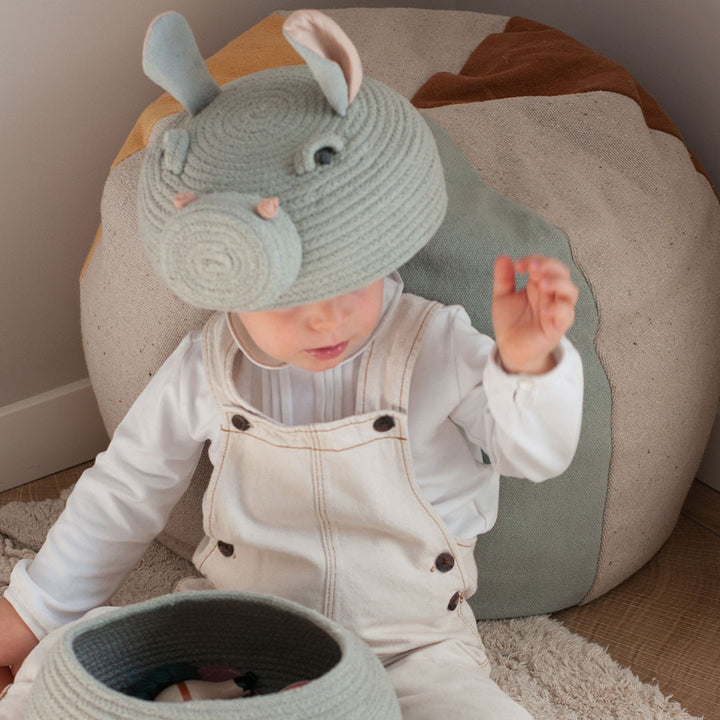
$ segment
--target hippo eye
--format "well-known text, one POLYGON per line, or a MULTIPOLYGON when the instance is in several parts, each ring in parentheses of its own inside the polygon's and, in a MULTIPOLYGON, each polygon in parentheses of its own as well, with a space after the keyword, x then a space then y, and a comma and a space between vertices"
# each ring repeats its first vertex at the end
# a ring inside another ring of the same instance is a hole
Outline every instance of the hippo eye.
POLYGON ((343 138, 332 133, 320 133, 303 142, 296 152, 294 159, 294 171, 299 175, 316 171, 321 168, 337 162, 341 156, 345 146, 345 142, 343 138))
POLYGON ((325 146, 317 150, 314 154, 314 160, 316 165, 328 165, 332 162, 336 152, 333 148, 329 146, 325 146))

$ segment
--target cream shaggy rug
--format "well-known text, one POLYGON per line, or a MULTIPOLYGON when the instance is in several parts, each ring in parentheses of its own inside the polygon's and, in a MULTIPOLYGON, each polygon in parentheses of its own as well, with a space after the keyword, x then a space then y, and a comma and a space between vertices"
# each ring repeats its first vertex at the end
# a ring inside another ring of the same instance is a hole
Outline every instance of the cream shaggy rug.
MULTIPOLYGON (((493 677, 506 692, 524 705, 539 720, 698 720, 684 711, 680 705, 664 696, 656 686, 643 683, 629 670, 618 666, 603 649, 570 632, 561 623, 544 616, 523 619, 480 622, 480 629, 490 658, 494 666, 493 677)), ((41 544, 50 526, 62 509, 64 499, 24 503, 12 503, 0 508, 0 593, 5 589, 13 566, 21 558, 32 557, 41 544)), ((171 591, 178 579, 195 574, 190 564, 156 541, 113 599, 113 604, 127 604, 171 591)))

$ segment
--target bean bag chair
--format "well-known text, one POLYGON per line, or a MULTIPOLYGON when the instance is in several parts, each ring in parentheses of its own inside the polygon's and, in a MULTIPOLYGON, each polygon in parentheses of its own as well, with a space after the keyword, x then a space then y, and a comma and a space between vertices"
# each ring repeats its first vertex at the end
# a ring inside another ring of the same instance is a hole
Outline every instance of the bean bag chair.
MULTIPOLYGON (((668 117, 626 70, 556 30, 527 19, 461 11, 365 8, 328 11, 355 43, 367 74, 407 96, 425 115, 437 138, 448 186, 449 210, 443 226, 424 250, 400 270, 409 291, 448 303, 465 304, 477 328, 490 334, 491 260, 504 251, 516 256, 535 251, 556 256, 568 264, 581 291, 576 322, 569 335, 583 357, 586 386, 582 436, 574 462, 562 476, 536 486, 520 478, 503 478, 498 524, 478 540, 479 590, 470 602, 480 619, 546 613, 592 600, 618 584, 648 561, 672 531, 707 442, 720 393, 720 206, 709 180, 668 117)), ((102 223, 81 278, 82 331, 89 372, 107 430, 111 434, 144 385, 187 332, 204 324, 210 314, 179 302, 152 272, 139 242, 135 209, 138 176, 146 147, 158 137, 181 106, 166 94, 146 109, 125 142, 109 174, 102 201, 102 223)), ((270 67, 303 63, 281 35, 283 13, 270 15, 207 61, 218 84, 270 67)), ((189 558, 202 535, 200 500, 210 472, 205 458, 162 537, 168 547, 189 558)))

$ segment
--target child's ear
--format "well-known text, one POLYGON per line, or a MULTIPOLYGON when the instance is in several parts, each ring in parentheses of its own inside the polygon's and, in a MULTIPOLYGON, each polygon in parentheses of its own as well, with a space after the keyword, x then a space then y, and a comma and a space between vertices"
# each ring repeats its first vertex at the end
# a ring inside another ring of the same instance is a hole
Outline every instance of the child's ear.
POLYGON ((357 50, 347 35, 331 18, 315 10, 300 10, 294 12, 288 17, 283 26, 283 32, 287 40, 306 62, 330 104, 338 114, 344 117, 349 106, 355 98, 362 82, 362 66, 357 50))
POLYGON ((185 19, 176 12, 167 12, 154 19, 147 32, 143 50, 143 69, 146 75, 180 102, 193 116, 210 103, 221 90, 210 74, 197 46, 194 36, 185 19))

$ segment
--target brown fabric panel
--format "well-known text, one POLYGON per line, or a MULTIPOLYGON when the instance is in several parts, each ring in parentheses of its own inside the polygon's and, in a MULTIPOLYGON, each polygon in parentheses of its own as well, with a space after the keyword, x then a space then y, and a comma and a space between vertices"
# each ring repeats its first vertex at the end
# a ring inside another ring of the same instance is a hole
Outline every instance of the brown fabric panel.
MULTIPOLYGON (((450 104, 475 102, 525 96, 551 96, 603 91, 611 91, 630 97, 639 105, 649 128, 669 133, 682 141, 680 132, 658 103, 638 84, 630 73, 618 64, 592 50, 563 32, 535 21, 516 16, 509 20, 504 32, 490 35, 478 45, 458 75, 443 72, 433 75, 414 95, 412 102, 417 108, 431 108, 450 104)), ((710 179, 700 162, 690 153, 696 170, 710 179)))

